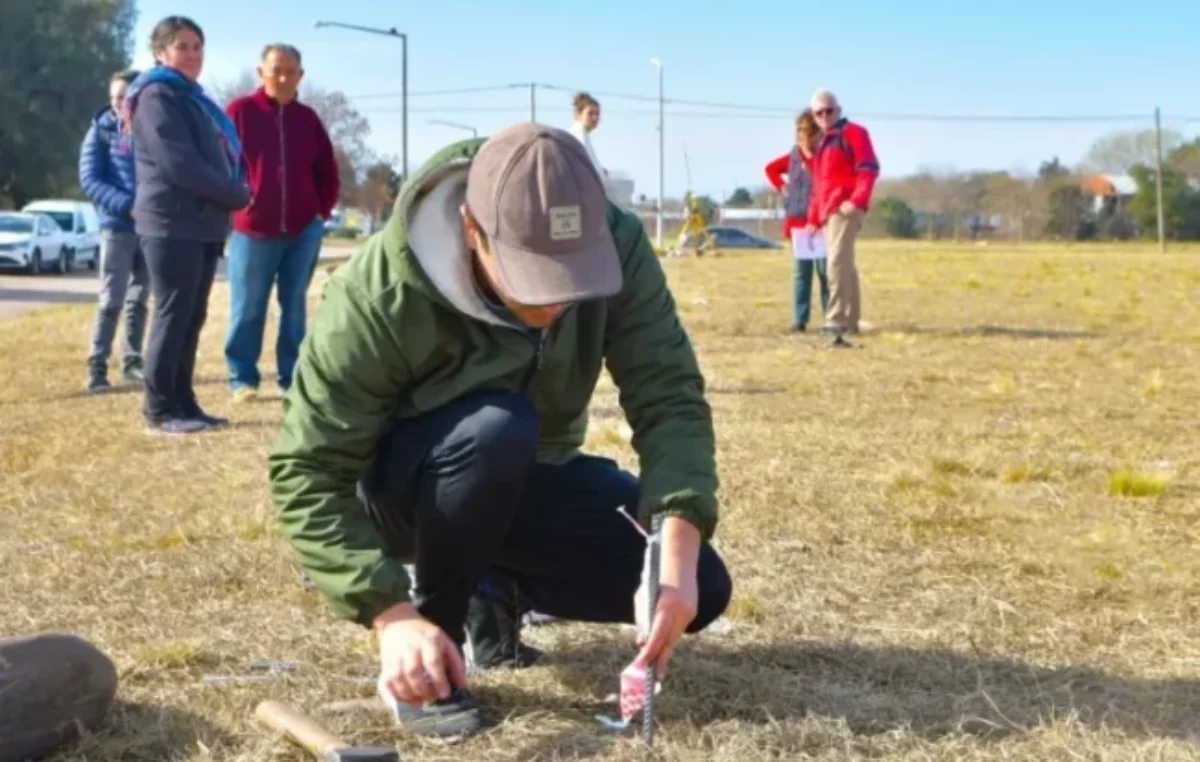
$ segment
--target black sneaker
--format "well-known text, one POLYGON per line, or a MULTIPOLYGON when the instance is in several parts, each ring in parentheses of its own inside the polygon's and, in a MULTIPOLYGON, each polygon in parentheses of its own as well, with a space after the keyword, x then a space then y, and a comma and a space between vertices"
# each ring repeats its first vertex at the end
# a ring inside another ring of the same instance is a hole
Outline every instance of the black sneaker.
POLYGON ((849 348, 853 348, 854 345, 848 341, 840 333, 829 344, 830 348, 837 348, 842 349, 849 348))
POLYGON ((148 428, 151 433, 170 435, 183 435, 199 433, 207 430, 208 426, 201 420, 181 418, 173 418, 157 421, 148 422, 148 428))
POLYGON ((197 406, 193 409, 188 411, 188 417, 201 422, 209 428, 220 428, 230 425, 229 419, 210 415, 206 413, 197 406))
POLYGON ((122 374, 123 381, 128 384, 143 384, 145 381, 144 372, 140 367, 134 366, 125 368, 122 374))
POLYGON ((92 374, 89 378, 86 389, 86 393, 90 395, 108 392, 112 388, 104 374, 92 374))
POLYGON ((197 418, 211 428, 220 428, 228 426, 230 423, 230 419, 210 415, 206 413, 201 412, 197 418))
POLYGON ((520 636, 522 621, 515 583, 495 577, 489 595, 476 594, 469 599, 465 628, 470 647, 470 665, 473 671, 484 671, 501 668, 525 668, 535 663, 544 653, 538 649, 521 643, 520 636))
POLYGON ((417 707, 398 701, 394 708, 394 717, 398 724, 415 735, 445 739, 466 736, 477 732, 484 727, 485 716, 482 708, 470 693, 463 689, 455 689, 449 698, 417 707))

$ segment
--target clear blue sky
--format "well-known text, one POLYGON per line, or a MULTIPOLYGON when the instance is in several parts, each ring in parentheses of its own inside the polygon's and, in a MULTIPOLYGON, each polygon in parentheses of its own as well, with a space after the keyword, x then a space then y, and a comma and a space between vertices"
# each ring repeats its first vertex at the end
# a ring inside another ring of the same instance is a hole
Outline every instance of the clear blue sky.
MULTIPOLYGON (((799 110, 818 85, 837 92, 848 114, 870 128, 885 176, 900 176, 924 167, 1032 169, 1054 154, 1069 164, 1080 159, 1094 139, 1112 130, 1151 127, 1154 107, 1162 107, 1165 125, 1193 136, 1200 126, 1200 97, 1199 2, 1172 0, 1132 4, 1122 0, 857 0, 853 3, 760 1, 752 3, 609 0, 605 2, 452 0, 424 3, 371 0, 140 0, 136 63, 146 66, 149 29, 170 12, 188 14, 204 28, 209 42, 203 81, 229 80, 254 65, 264 42, 287 41, 301 48, 309 81, 354 97, 400 91, 400 43, 396 40, 339 29, 314 29, 315 19, 397 28, 409 35, 409 92, 533 82, 605 92, 657 95, 653 56, 664 61, 666 97, 799 110), (1101 123, 997 123, 906 121, 889 117, 895 114, 1032 115, 1145 115, 1145 120, 1101 123)), ((694 189, 716 195, 763 183, 762 165, 791 146, 792 122, 789 115, 715 116, 715 108, 668 106, 666 121, 666 193, 678 197, 686 187, 685 148, 694 189)), ((483 134, 529 116, 528 90, 448 96, 409 96, 409 159, 413 169, 439 147, 467 133, 428 122, 441 119, 473 125, 483 134)), ((639 192, 654 197, 657 183, 656 104, 599 96, 605 112, 593 142, 604 165, 632 176, 639 192)), ((371 123, 373 148, 400 156, 399 97, 354 98, 371 123)), ((537 92, 538 120, 565 127, 570 123, 570 92, 537 92)))

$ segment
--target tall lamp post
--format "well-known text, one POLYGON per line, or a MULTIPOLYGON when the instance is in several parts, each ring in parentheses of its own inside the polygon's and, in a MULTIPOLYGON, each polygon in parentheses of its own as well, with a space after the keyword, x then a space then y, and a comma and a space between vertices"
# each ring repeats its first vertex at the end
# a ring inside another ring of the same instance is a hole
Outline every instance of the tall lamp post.
POLYGON ((656 244, 660 251, 663 247, 663 230, 664 180, 664 102, 663 79, 663 63, 657 58, 652 58, 651 63, 656 67, 658 75, 658 195, 656 217, 656 244))
POLYGON ((443 120, 430 120, 429 124, 439 125, 463 130, 471 132, 474 137, 478 137, 478 131, 474 126, 443 120))
POLYGON ((395 27, 385 28, 369 27, 333 21, 316 21, 315 28, 337 27, 367 33, 399 38, 402 44, 402 81, 401 85, 402 97, 402 173, 405 180, 408 176, 408 99, 407 76, 407 34, 398 31, 395 27))

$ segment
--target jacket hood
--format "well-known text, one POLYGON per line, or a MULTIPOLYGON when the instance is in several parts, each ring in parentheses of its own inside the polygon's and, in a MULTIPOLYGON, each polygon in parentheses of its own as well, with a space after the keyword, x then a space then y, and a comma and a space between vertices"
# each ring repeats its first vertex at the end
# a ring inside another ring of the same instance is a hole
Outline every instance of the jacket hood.
POLYGON ((440 151, 420 167, 401 187, 383 235, 390 257, 404 257, 406 248, 425 279, 412 280, 413 285, 464 314, 482 321, 505 327, 519 327, 497 314, 487 303, 480 292, 472 271, 472 260, 462 232, 460 208, 465 198, 468 169, 486 138, 474 138, 453 143, 440 151))
POLYGON ((110 106, 104 106, 95 113, 92 120, 97 127, 106 129, 115 128, 118 124, 117 116, 110 106))

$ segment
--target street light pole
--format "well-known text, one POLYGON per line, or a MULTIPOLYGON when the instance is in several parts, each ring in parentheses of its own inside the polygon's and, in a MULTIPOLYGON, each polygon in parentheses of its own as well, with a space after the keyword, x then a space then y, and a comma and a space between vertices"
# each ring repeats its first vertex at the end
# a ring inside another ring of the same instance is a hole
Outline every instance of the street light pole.
POLYGON ((650 61, 658 70, 658 102, 659 106, 658 121, 658 194, 656 217, 656 244, 660 251, 663 247, 663 215, 665 175, 664 168, 664 101, 663 78, 663 64, 659 59, 654 58, 650 61))
POLYGON ((335 27, 367 33, 399 38, 402 45, 402 81, 401 86, 402 96, 402 178, 407 181, 408 173, 408 80, 407 49, 407 34, 398 31, 395 27, 385 28, 369 27, 333 21, 316 21, 315 28, 335 27))
POLYGON ((432 120, 428 123, 465 130, 471 132, 474 137, 478 138, 478 132, 476 128, 470 125, 463 124, 442 120, 432 120))

